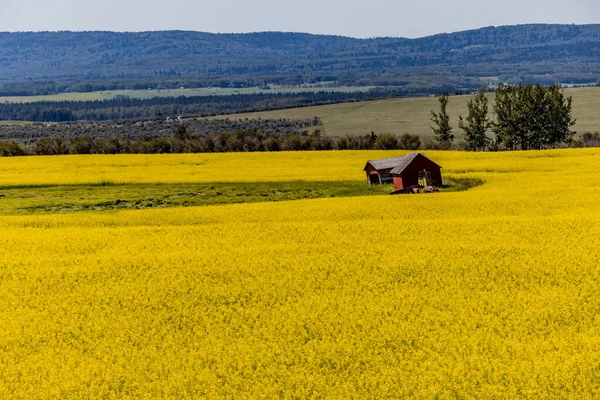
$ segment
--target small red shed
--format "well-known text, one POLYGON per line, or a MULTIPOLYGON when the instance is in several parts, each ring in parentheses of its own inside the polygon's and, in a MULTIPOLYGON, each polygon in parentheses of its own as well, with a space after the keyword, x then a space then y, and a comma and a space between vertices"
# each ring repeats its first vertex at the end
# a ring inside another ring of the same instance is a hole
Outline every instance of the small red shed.
POLYGON ((408 190, 419 185, 419 179, 426 181, 427 185, 438 186, 442 185, 441 167, 423 154, 411 152, 404 156, 385 159, 368 161, 364 170, 366 172, 369 185, 389 183, 393 183, 396 191, 408 190))

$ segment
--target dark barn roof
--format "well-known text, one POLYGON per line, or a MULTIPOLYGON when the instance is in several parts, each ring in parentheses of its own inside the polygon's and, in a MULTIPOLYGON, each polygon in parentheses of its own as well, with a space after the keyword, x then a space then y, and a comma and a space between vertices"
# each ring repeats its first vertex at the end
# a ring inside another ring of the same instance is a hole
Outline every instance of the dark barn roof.
POLYGON ((412 162, 416 158, 420 155, 427 159, 429 161, 441 168, 442 167, 432 161, 422 153, 409 152, 404 156, 375 160, 371 160, 367 161, 367 165, 365 166, 364 170, 366 170, 369 164, 378 171, 391 169, 390 174, 401 174, 412 162))
MULTIPOLYGON (((370 164, 377 170, 393 169, 394 168, 406 157, 404 156, 398 156, 400 157, 396 157, 376 160, 371 160, 367 161, 367 165, 370 164)), ((366 170, 367 166, 365 166, 364 170, 366 170)))
POLYGON ((400 175, 419 155, 422 156, 432 163, 441 168, 441 166, 440 166, 421 153, 416 153, 412 152, 405 155, 407 156, 401 157, 401 158, 400 162, 394 167, 390 173, 396 175, 400 175))

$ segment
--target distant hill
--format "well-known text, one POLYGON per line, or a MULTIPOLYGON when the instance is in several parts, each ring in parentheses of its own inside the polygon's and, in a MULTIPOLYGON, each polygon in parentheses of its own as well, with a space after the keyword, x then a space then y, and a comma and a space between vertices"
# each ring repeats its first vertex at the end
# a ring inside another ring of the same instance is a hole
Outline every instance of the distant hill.
POLYGON ((41 94, 69 90, 87 91, 104 89, 188 86, 254 86, 266 83, 293 84, 335 81, 343 84, 392 85, 405 88, 407 93, 434 90, 470 89, 492 82, 542 82, 597 83, 600 79, 600 25, 536 25, 492 27, 416 39, 396 38, 357 39, 348 37, 274 32, 243 34, 216 34, 182 31, 144 32, 139 33, 83 32, 0 33, 0 91, 2 95, 41 94))

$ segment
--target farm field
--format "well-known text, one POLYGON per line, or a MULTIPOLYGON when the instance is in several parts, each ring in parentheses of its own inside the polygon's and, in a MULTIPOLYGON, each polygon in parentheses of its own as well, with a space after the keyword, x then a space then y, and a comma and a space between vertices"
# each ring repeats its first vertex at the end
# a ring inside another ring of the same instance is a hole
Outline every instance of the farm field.
MULTIPOLYGON (((600 149, 568 149, 562 150, 493 153, 427 152, 427 156, 443 166, 443 177, 481 179, 484 185, 465 191, 418 195, 341 197, 243 204, 134 210, 82 211, 73 213, 0 216, 0 398, 287 398, 593 398, 600 395, 600 251, 600 174, 595 171, 600 159, 600 149)), ((72 185, 101 187, 161 184, 184 185, 287 183, 365 182, 362 170, 366 160, 394 156, 402 152, 333 152, 31 157, 0 158, 0 194, 16 189, 36 190, 42 185, 72 185)))
POLYGON ((83 92, 65 93, 53 95, 27 96, 0 96, 0 103, 7 102, 14 102, 18 103, 42 101, 93 101, 110 100, 120 95, 140 99, 147 99, 155 97, 204 96, 218 96, 238 94, 271 93, 311 93, 320 91, 339 92, 344 92, 367 91, 374 86, 362 86, 358 87, 346 86, 339 87, 335 86, 307 87, 288 87, 273 85, 273 88, 267 90, 256 87, 246 88, 193 88, 171 89, 126 90, 115 90, 88 92, 83 92))
MULTIPOLYGON (((425 139, 433 137, 430 125, 430 110, 439 111, 439 104, 434 96, 426 98, 402 98, 337 104, 281 110, 214 117, 215 118, 312 118, 316 116, 320 117, 324 125, 323 129, 328 135, 336 137, 351 134, 367 134, 373 131, 377 133, 387 132, 397 134, 410 133, 419 135, 425 139)), ((565 95, 573 97, 573 116, 577 119, 576 132, 600 132, 600 115, 597 111, 600 107, 600 88, 593 88, 573 88, 564 90, 565 95)), ((456 139, 462 139, 462 132, 458 127, 458 119, 459 115, 467 116, 467 102, 471 99, 470 95, 450 96, 448 110, 456 139)), ((493 94, 489 94, 489 99, 493 101, 493 94)), ((490 101, 490 113, 494 102, 490 101)))
MULTIPOLYGON (((201 206, 282 201, 323 198, 369 196, 380 196, 394 191, 393 185, 375 186, 367 186, 363 181, 337 181, 333 182, 305 181, 290 181, 286 182, 274 182, 190 183, 110 184, 38 185, 0 188, 0 215, 13 215, 59 213, 79 211, 102 211, 124 209, 138 209, 201 206)), ((445 178, 444 185, 438 189, 443 192, 463 191, 481 185, 481 180, 462 178, 445 178)))

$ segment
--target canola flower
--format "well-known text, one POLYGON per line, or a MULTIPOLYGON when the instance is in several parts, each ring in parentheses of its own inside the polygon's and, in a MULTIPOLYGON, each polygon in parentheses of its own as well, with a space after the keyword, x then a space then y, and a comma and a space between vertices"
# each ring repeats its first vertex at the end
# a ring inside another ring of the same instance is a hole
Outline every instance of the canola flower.
MULTIPOLYGON (((113 155, 89 155, 49 156, 0 158, 0 187, 31 185, 121 183, 195 183, 218 182, 281 182, 299 180, 310 181, 365 180, 361 171, 367 159, 374 159, 395 156, 402 152, 378 151, 332 151, 324 152, 229 153, 215 154, 113 155)), ((569 158, 571 162, 577 162, 577 157, 569 157, 573 151, 586 159, 600 154, 595 150, 561 150, 544 152, 543 158, 533 152, 523 155, 519 153, 475 153, 427 151, 427 155, 444 167, 443 173, 494 173, 530 171, 548 171, 547 158, 569 158)))
MULTIPOLYGON (((448 174, 484 178, 485 185, 468 191, 427 195, 366 197, 98 213, 0 217, 0 398, 579 398, 600 396, 600 207, 599 150, 558 150, 537 152, 490 153, 427 152, 448 174)), ((243 181, 363 179, 364 160, 397 154, 388 152, 303 153, 291 160, 280 154, 185 156, 47 157, 0 160, 2 185, 39 183, 42 178, 61 183, 94 182, 98 180, 178 182, 182 179, 243 181), (69 173, 69 163, 79 164, 80 174, 69 173)))

